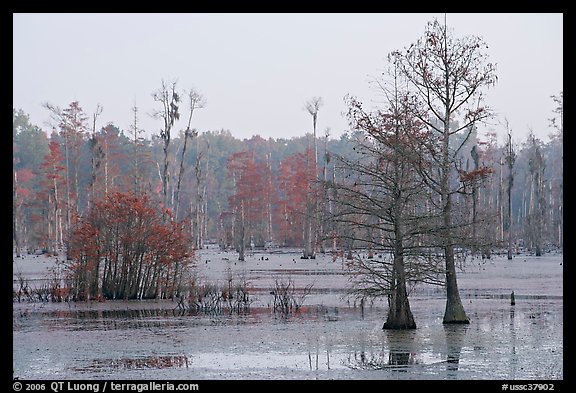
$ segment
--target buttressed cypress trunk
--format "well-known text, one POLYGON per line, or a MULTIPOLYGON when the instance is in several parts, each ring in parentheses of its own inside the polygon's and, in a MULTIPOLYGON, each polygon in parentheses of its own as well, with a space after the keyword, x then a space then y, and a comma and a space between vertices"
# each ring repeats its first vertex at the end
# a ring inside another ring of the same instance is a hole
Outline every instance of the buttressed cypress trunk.
MULTIPOLYGON (((389 306, 387 320, 382 329, 415 329, 416 325, 410 307, 406 286, 406 275, 404 259, 404 244, 403 240, 405 236, 402 225, 403 219, 403 195, 402 190, 400 187, 394 194, 393 214, 394 230, 394 258, 391 284, 392 283, 391 293, 388 298, 389 306)), ((402 184, 402 178, 401 169, 403 166, 399 155, 394 154, 394 183, 399 185, 402 184)), ((397 147, 399 139, 398 131, 395 140, 395 147, 397 147)))
POLYGON ((387 319, 383 326, 383 329, 415 329, 416 325, 411 311, 406 288, 406 280, 405 275, 403 255, 402 254, 394 256, 393 277, 393 286, 392 291, 388 299, 389 307, 387 319))
POLYGON ((470 321, 466 314, 461 300, 457 283, 456 272, 454 258, 454 251, 453 246, 448 246, 445 248, 446 258, 446 295, 447 297, 445 311, 443 319, 443 324, 468 324, 470 321))
POLYGON ((453 241, 452 218, 452 202, 449 185, 450 170, 449 151, 448 145, 449 137, 449 123, 447 119, 445 122, 445 136, 443 153, 442 180, 441 187, 444 206, 443 212, 444 236, 443 235, 445 257, 446 273, 446 306, 442 324, 462 323, 469 324, 469 319, 466 314, 461 300, 457 283, 454 248, 453 241))

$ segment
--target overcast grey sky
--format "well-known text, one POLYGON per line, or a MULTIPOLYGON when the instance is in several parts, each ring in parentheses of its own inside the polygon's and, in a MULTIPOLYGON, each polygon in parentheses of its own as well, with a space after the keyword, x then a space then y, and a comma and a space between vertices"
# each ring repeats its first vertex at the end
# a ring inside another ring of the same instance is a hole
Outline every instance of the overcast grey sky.
MULTIPOLYGON (((319 109, 317 130, 321 136, 327 126, 335 138, 348 128, 343 97, 351 93, 369 105, 379 98, 369 83, 385 69, 387 53, 408 46, 422 36, 427 22, 437 18, 443 21, 444 13, 407 14, 356 13, 168 14, 13 14, 13 106, 29 114, 32 122, 48 131, 49 112, 41 106, 45 101, 63 108, 76 99, 89 116, 100 102, 104 109, 98 126, 111 122, 127 131, 132 121, 131 108, 136 104, 140 109, 139 123, 146 131, 157 133, 162 124, 148 115, 157 107, 150 94, 164 81, 178 80, 178 87, 185 89, 194 88, 205 96, 208 105, 194 114, 192 125, 200 131, 228 129, 238 138, 248 138, 255 134, 273 138, 299 136, 312 131, 311 117, 304 109, 305 102, 314 96, 322 96, 325 105, 319 109)), ((530 14, 478 14, 447 14, 447 21, 455 36, 475 35, 483 37, 489 47, 490 61, 496 63, 499 83, 487 92, 487 103, 499 114, 493 125, 479 130, 504 130, 497 123, 507 117, 516 140, 523 142, 531 127, 539 138, 548 141, 549 122, 554 106, 551 96, 563 91, 563 14, 530 14)), ((181 120, 176 129, 185 129, 185 120, 181 120)))

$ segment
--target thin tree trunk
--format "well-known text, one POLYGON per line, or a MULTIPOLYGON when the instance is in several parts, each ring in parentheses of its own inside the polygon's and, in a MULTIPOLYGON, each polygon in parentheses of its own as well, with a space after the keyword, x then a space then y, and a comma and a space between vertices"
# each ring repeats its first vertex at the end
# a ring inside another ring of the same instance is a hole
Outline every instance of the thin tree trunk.
POLYGON ((267 216, 267 239, 270 243, 273 239, 272 226, 272 202, 271 198, 272 192, 272 170, 271 157, 271 153, 268 153, 266 157, 267 157, 267 167, 268 171, 267 176, 267 184, 266 188, 267 192, 267 204, 266 208, 267 216))
POLYGON ((138 125, 138 120, 137 116, 138 112, 138 109, 135 104, 132 110, 134 114, 134 121, 132 126, 134 134, 133 145, 133 157, 134 173, 133 182, 134 186, 133 190, 135 194, 140 194, 140 168, 138 142, 138 132, 139 134, 138 125))
POLYGON ((66 130, 64 131, 65 141, 65 175, 66 197, 66 230, 68 233, 70 226, 70 198, 69 175, 69 158, 68 149, 69 151, 68 144, 68 131, 66 130))
POLYGON ((241 211, 240 214, 240 218, 239 239, 238 248, 239 256, 238 260, 240 261, 244 261, 245 259, 245 232, 244 211, 244 204, 242 200, 240 208, 241 211))
MULTIPOLYGON (((331 218, 335 212, 334 211, 333 200, 336 200, 336 186, 335 188, 336 180, 336 166, 334 163, 333 167, 332 178, 332 184, 334 187, 332 198, 330 198, 329 203, 329 212, 331 218)), ((335 252, 337 251, 337 242, 336 240, 337 238, 335 233, 336 229, 333 223, 332 226, 332 251, 335 252)))
POLYGON ((179 170, 176 190, 175 197, 175 218, 178 219, 178 214, 180 197, 180 193, 181 181, 184 171, 184 167, 183 162, 186 151, 187 145, 187 141, 189 134, 189 129, 186 129, 184 136, 184 143, 180 160, 180 165, 179 170))
POLYGON ((19 207, 17 199, 17 195, 18 179, 17 175, 16 170, 13 170, 13 202, 15 205, 13 212, 13 239, 17 258, 20 257, 20 253, 19 228, 18 217, 19 211, 19 207))
POLYGON ((507 195, 508 203, 508 221, 509 225, 508 230, 508 250, 507 259, 510 260, 512 259, 513 245, 513 227, 512 204, 512 199, 511 194, 513 182, 513 177, 511 165, 509 165, 510 171, 509 170, 508 185, 507 195))
POLYGON ((170 175, 168 171, 169 163, 168 156, 169 140, 168 138, 165 142, 163 149, 164 153, 164 159, 162 177, 162 186, 163 204, 165 208, 167 207, 168 197, 168 184, 170 175))
POLYGON ((542 245, 543 241, 543 228, 545 224, 544 220, 545 214, 544 210, 545 204, 544 190, 543 183, 543 168, 539 167, 539 172, 537 176, 536 191, 537 191, 536 195, 537 207, 536 213, 537 217, 536 234, 536 256, 542 256, 543 249, 542 245))
POLYGON ((441 196, 444 208, 443 211, 444 237, 443 238, 446 268, 446 306, 443 321, 444 324, 458 323, 469 323, 469 319, 466 314, 461 300, 457 283, 453 240, 452 233, 452 207, 449 183, 450 167, 449 154, 449 117, 448 112, 445 121, 442 172, 441 196))
POLYGON ((498 201, 498 210, 499 216, 498 214, 499 220, 499 238, 500 242, 504 243, 504 219, 503 196, 503 176, 502 171, 503 163, 501 157, 500 161, 499 172, 499 178, 498 201))
POLYGON ((48 198, 47 219, 47 225, 48 223, 47 231, 48 235, 46 247, 50 251, 54 246, 53 240, 54 242, 53 227, 52 229, 53 221, 55 224, 55 219, 53 216, 53 212, 51 208, 51 196, 52 195, 48 194, 48 198))
MULTIPOLYGON (((206 179, 203 183, 201 199, 203 201, 202 205, 201 216, 200 245, 202 248, 205 237, 207 239, 208 229, 208 201, 206 197, 207 191, 207 182, 206 179)), ((209 170, 210 147, 208 142, 206 151, 205 170, 205 176, 208 176, 209 170)))
POLYGON ((308 182, 310 178, 309 170, 310 166, 309 152, 310 144, 308 140, 308 147, 306 155, 306 171, 307 179, 305 200, 305 204, 306 210, 304 220, 303 235, 304 247, 303 258, 306 259, 311 258, 312 254, 311 243, 311 214, 310 189, 308 182))
POLYGON ((56 180, 54 177, 53 181, 54 201, 54 230, 55 234, 54 241, 51 252, 56 252, 58 247, 62 242, 63 237, 61 211, 58 200, 58 189, 56 180))
POLYGON ((203 200, 201 184, 202 180, 201 159, 202 157, 199 151, 199 146, 197 142, 197 155, 195 167, 196 191, 194 206, 193 225, 193 236, 194 242, 196 249, 202 249, 202 225, 201 220, 203 200))

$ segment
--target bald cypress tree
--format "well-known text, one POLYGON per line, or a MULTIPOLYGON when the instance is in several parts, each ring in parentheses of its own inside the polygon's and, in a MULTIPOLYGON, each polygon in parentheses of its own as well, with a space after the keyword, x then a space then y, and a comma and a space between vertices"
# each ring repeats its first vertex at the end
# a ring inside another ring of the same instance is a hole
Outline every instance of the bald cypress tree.
POLYGON ((428 23, 423 37, 404 50, 395 51, 391 54, 396 60, 400 70, 415 90, 420 101, 428 109, 424 114, 415 113, 429 128, 434 134, 434 144, 429 148, 430 165, 420 167, 426 169, 424 176, 430 189, 440 197, 443 223, 443 231, 439 233, 445 258, 447 300, 443 323, 469 323, 458 291, 455 262, 455 229, 453 213, 453 197, 460 187, 454 183, 456 155, 463 144, 455 148, 450 145, 451 137, 457 133, 464 133, 463 141, 466 141, 475 124, 490 117, 492 112, 482 102, 482 91, 496 82, 495 65, 487 61, 487 56, 484 51, 487 47, 482 38, 474 36, 456 38, 449 32, 446 23, 442 24, 436 20, 428 23))

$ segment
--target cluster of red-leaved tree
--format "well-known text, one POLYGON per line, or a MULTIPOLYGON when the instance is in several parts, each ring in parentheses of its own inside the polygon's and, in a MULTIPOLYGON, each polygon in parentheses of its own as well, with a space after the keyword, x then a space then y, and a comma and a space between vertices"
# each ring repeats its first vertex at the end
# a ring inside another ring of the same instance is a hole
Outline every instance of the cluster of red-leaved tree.
POLYGON ((313 153, 312 149, 308 148, 305 153, 297 153, 280 164, 279 185, 278 191, 281 193, 278 197, 278 201, 276 213, 277 219, 278 237, 282 244, 293 247, 302 245, 305 221, 304 216, 306 209, 306 195, 310 190, 314 179, 310 177, 313 170, 311 157, 313 153))
POLYGON ((70 284, 74 300, 102 299, 132 299, 171 298, 179 295, 187 269, 191 263, 190 241, 189 236, 182 223, 172 220, 168 210, 159 209, 147 195, 139 196, 129 193, 116 192, 108 195, 105 199, 95 202, 90 210, 72 230, 68 244, 68 256, 73 262, 70 266, 70 284))
POLYGON ((228 176, 232 181, 233 192, 228 201, 232 211, 233 224, 225 228, 231 233, 224 238, 230 239, 240 255, 239 259, 243 260, 244 247, 248 245, 263 246, 268 242, 275 242, 282 246, 291 247, 301 247, 306 224, 307 205, 306 196, 315 194, 318 169, 314 170, 313 151, 309 147, 305 153, 296 153, 288 157, 280 163, 277 175, 273 174, 269 158, 259 157, 253 152, 246 151, 233 154, 227 161, 228 176))

